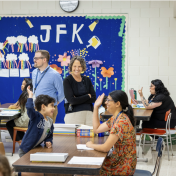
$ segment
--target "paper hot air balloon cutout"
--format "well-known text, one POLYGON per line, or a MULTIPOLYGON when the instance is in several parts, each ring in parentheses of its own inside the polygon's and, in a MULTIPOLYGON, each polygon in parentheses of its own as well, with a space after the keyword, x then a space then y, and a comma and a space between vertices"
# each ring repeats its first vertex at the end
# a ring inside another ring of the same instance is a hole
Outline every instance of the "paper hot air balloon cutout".
POLYGON ((17 55, 12 53, 11 54, 7 54, 6 59, 6 67, 9 69, 13 68, 17 68, 17 64, 16 59, 17 61, 17 55))
POLYGON ((0 71, 2 69, 2 65, 4 65, 4 68, 6 68, 6 64, 4 56, 1 52, 0 54, 0 71))
POLYGON ((27 41, 27 37, 21 35, 17 37, 18 53, 19 52, 23 52, 24 46, 25 46, 27 52, 28 50, 27 41))
POLYGON ((93 31, 98 23, 100 21, 98 20, 94 21, 90 26, 89 24, 89 28, 93 33, 93 31))
MULTIPOLYGON (((6 38, 6 43, 8 40, 8 42, 11 47, 13 53, 14 51, 14 45, 16 44, 17 40, 17 38, 13 36, 9 37, 6 38)), ((8 47, 9 47, 9 46, 8 45, 8 47)))
POLYGON ((38 37, 34 35, 33 35, 28 38, 29 46, 29 52, 35 51, 34 52, 38 50, 39 50, 38 37))
POLYGON ((96 50, 101 43, 98 37, 97 36, 93 36, 88 42, 89 42, 89 45, 87 45, 87 48, 91 46, 95 48, 96 50))
POLYGON ((30 28, 33 28, 34 27, 29 19, 25 18, 26 23, 28 24, 30 28))

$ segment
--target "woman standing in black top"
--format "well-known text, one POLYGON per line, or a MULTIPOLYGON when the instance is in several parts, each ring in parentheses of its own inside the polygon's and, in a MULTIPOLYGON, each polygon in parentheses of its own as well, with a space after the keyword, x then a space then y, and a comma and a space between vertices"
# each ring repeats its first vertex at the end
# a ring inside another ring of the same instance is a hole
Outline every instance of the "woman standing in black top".
POLYGON ((85 71, 86 71, 86 65, 85 61, 82 57, 78 56, 74 56, 71 60, 69 66, 69 71, 72 73, 67 77, 65 78, 63 84, 64 84, 65 104, 65 112, 66 114, 64 119, 66 124, 80 124, 91 125, 92 127, 92 120, 93 116, 92 111, 93 113, 93 107, 92 103, 94 103, 96 99, 96 94, 94 90, 93 86, 89 77, 83 76, 80 74, 85 71))
POLYGON ((146 109, 153 109, 153 113, 152 113, 150 121, 144 121, 142 124, 142 128, 165 128, 166 126, 165 115, 167 111, 171 109, 171 118, 170 127, 173 128, 176 126, 176 111, 174 103, 170 96, 169 96, 170 94, 167 89, 164 85, 161 80, 157 79, 152 81, 151 82, 150 91, 151 95, 149 96, 148 101, 145 99, 142 92, 142 88, 138 91, 140 95, 142 102, 146 109))

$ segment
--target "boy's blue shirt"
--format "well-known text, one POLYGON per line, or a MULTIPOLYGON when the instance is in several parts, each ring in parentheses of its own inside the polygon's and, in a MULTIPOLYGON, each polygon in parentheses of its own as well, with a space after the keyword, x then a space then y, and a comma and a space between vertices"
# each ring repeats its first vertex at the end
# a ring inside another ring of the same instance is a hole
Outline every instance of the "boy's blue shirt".
MULTIPOLYGON (((32 98, 28 98, 27 100, 26 107, 28 116, 30 119, 28 126, 28 129, 25 134, 22 140, 21 146, 20 147, 23 151, 27 153, 29 151, 35 146, 41 137, 43 133, 44 128, 43 128, 45 124, 45 120, 42 114, 37 111, 35 111, 33 103, 33 99, 32 98)), ((49 142, 53 143, 53 129, 54 131, 53 123, 48 134, 44 141, 44 143, 49 142)))

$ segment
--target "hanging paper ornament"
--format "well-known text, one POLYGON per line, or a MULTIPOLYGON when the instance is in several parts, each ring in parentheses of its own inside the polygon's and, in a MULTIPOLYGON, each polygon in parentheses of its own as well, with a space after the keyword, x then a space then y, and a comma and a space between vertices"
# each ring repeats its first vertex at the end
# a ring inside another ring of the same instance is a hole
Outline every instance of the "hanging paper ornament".
POLYGON ((38 50, 39 50, 38 37, 34 35, 30 36, 29 36, 28 40, 29 44, 29 52, 35 51, 34 52, 38 50))
MULTIPOLYGON (((6 42, 8 42, 11 47, 12 52, 14 52, 14 45, 16 44, 17 40, 17 38, 13 36, 12 37, 8 37, 6 38, 6 42)), ((8 47, 9 49, 9 46, 8 47)))
POLYGON ((17 61, 17 55, 15 54, 7 54, 6 59, 6 67, 9 69, 13 68, 11 69, 16 68, 17 68, 17 64, 16 59, 17 61))
POLYGON ((5 69, 6 67, 6 65, 4 56, 1 52, 0 55, 0 70, 2 70, 3 66, 2 68, 3 64, 5 69))
POLYGON ((27 37, 21 35, 17 37, 18 53, 19 52, 23 52, 25 46, 26 51, 28 51, 27 38, 27 37))

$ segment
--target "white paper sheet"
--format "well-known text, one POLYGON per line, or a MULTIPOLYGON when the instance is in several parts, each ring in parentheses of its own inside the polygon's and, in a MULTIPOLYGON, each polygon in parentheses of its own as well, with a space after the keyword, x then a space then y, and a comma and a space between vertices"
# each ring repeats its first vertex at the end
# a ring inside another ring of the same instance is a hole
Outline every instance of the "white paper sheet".
POLYGON ((0 77, 9 77, 9 69, 1 69, 0 72, 0 77))
POLYGON ((12 116, 20 113, 18 112, 20 111, 2 111, 1 110, 0 115, 7 116, 12 116))
POLYGON ((29 69, 20 69, 20 77, 30 77, 29 69))
POLYGON ((94 150, 94 149, 86 147, 86 144, 77 144, 77 149, 80 150, 94 150))
POLYGON ((72 157, 70 161, 69 160, 68 164, 75 164, 90 165, 102 165, 103 161, 104 161, 105 157, 79 157, 76 156, 72 157))
POLYGON ((19 77, 19 69, 15 68, 16 69, 10 69, 10 77, 19 77))

